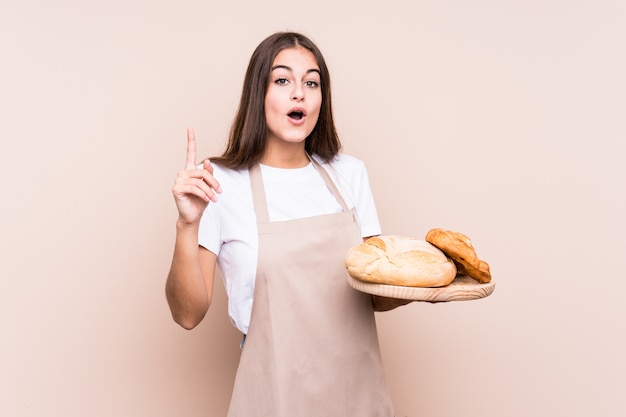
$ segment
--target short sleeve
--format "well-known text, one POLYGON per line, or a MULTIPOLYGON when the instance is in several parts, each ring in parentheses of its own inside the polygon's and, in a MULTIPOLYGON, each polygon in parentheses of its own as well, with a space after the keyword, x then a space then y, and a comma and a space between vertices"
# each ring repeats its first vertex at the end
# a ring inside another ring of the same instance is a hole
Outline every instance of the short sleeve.
POLYGON ((362 237, 367 237, 382 234, 374 198, 370 185, 368 173, 365 166, 361 161, 360 167, 355 178, 355 208, 361 229, 362 237))
POLYGON ((221 244, 221 224, 219 220, 219 211, 215 203, 209 203, 203 214, 199 225, 198 240, 199 245, 212 252, 217 255, 219 255, 221 244))

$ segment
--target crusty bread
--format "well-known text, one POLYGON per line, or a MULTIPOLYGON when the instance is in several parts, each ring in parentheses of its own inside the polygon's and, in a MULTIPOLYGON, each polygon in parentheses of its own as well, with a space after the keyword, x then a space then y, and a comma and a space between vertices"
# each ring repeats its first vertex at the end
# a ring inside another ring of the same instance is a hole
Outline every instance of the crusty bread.
POLYGON ((456 232, 439 228, 433 228, 426 234, 425 240, 440 249, 455 262, 459 274, 468 276, 481 283, 487 283, 491 281, 491 277, 490 268, 487 262, 479 259, 469 237, 461 233, 456 232))
POLYGON ((349 274, 354 278, 362 281, 381 284, 417 287, 437 287, 446 286, 454 280, 457 271, 454 263, 440 250, 426 241, 412 238, 397 236, 379 236, 370 238, 365 242, 350 249, 345 257, 345 265, 349 274))
POLYGON ((458 274, 468 276, 472 278, 481 283, 487 283, 491 281, 491 276, 490 267, 488 263, 483 260, 479 260, 479 264, 477 266, 473 265, 468 265, 466 266, 459 262, 455 262, 456 266, 457 266, 458 274))

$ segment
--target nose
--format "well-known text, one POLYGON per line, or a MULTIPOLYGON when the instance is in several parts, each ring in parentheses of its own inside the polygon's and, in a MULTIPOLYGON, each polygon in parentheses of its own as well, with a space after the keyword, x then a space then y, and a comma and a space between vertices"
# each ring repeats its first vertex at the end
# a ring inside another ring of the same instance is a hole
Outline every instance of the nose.
POLYGON ((302 101, 304 98, 304 91, 302 87, 302 86, 297 83, 294 86, 292 93, 292 100, 297 101, 302 101))

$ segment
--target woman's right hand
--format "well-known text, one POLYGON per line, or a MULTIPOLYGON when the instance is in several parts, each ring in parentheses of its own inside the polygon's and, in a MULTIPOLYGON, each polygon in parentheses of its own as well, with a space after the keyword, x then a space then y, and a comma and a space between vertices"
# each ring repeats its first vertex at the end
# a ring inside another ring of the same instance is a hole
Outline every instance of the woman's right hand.
POLYGON ((186 164, 184 169, 178 172, 172 191, 179 215, 179 221, 186 225, 197 225, 205 209, 209 203, 217 201, 216 194, 222 191, 219 183, 213 176, 213 167, 208 159, 204 161, 202 167, 198 168, 196 164, 196 155, 197 151, 195 134, 192 128, 187 128, 187 149, 186 164))

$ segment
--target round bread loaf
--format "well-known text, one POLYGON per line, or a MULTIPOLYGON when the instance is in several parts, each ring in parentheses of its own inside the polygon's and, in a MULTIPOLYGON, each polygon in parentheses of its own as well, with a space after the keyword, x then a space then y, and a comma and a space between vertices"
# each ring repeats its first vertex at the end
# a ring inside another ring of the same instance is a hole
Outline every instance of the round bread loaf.
POLYGON ((456 275, 456 266, 442 251, 426 241, 412 238, 396 236, 378 236, 369 239, 363 243, 350 249, 345 258, 345 265, 350 276, 359 280, 372 283, 402 286, 419 287, 439 287, 448 285, 453 281, 456 275))
POLYGON ((429 230, 425 237, 426 241, 440 249, 455 262, 459 274, 468 276, 481 283, 487 283, 491 281, 491 277, 490 268, 487 262, 479 259, 469 237, 461 233, 456 232, 439 228, 429 230))

